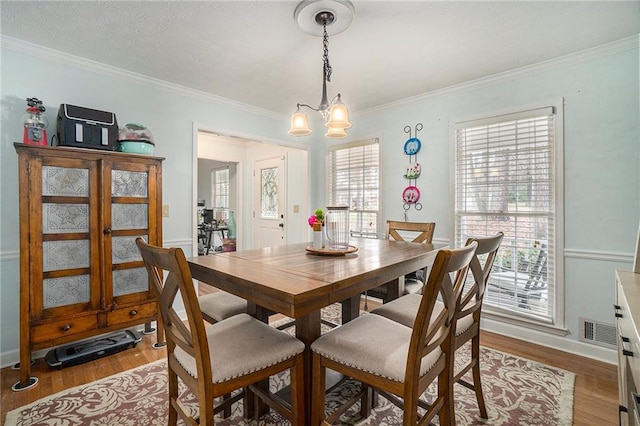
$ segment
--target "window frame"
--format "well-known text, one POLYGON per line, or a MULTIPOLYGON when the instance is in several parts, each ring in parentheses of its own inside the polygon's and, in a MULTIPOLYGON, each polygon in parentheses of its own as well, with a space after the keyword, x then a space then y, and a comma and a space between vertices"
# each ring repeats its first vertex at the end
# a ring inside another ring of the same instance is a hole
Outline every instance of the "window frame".
POLYGON ((547 101, 457 119, 450 121, 451 161, 450 188, 453 195, 451 199, 452 229, 451 241, 456 242, 458 225, 456 176, 457 172, 457 130, 462 127, 471 127, 509 121, 527 115, 529 111, 540 110, 546 108, 552 108, 554 117, 553 122, 553 176, 554 236, 554 247, 553 268, 555 292, 555 301, 550 313, 551 321, 544 321, 533 315, 528 315, 524 312, 518 312, 493 306, 488 303, 484 303, 483 312, 487 317, 522 325, 527 325, 532 328, 549 331, 555 334, 562 334, 566 333, 564 313, 564 296, 565 292, 564 271, 564 212, 563 208, 564 180, 564 144, 563 125, 564 121, 563 112, 564 100, 559 98, 547 101))
POLYGON ((226 221, 229 219, 230 205, 229 207, 230 199, 230 171, 228 165, 227 166, 215 168, 211 170, 211 206, 214 211, 220 211, 220 218, 226 221), (217 174, 222 171, 226 171, 227 175, 226 179, 227 191, 226 195, 223 194, 221 197, 226 197, 227 205, 228 206, 220 208, 217 204, 218 198, 217 190, 218 184, 217 179, 218 181, 217 174))
MULTIPOLYGON (((376 238, 380 235, 381 227, 380 223, 381 219, 381 161, 380 144, 378 138, 367 139, 343 144, 336 144, 327 148, 326 160, 327 180, 326 185, 328 205, 334 205, 339 204, 334 199, 335 177, 333 173, 334 167, 332 163, 332 154, 333 152, 374 145, 377 147, 377 182, 376 186, 377 194, 377 209, 373 210, 369 209, 352 209, 349 202, 350 223, 354 223, 353 215, 359 216, 359 219, 354 221, 363 224, 365 214, 372 214, 375 218, 376 224, 374 233, 366 232, 362 232, 362 226, 358 230, 350 229, 350 233, 353 237, 376 238)), ((363 172, 366 167, 362 167, 363 172)))

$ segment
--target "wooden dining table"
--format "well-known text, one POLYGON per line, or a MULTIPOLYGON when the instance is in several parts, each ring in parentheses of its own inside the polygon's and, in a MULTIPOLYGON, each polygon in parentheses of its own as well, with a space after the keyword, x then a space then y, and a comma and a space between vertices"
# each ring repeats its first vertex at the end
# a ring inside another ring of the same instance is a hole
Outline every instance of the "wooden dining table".
POLYGON ((249 313, 267 322, 268 315, 276 312, 295 319, 296 337, 305 343, 304 390, 305 411, 308 418, 315 408, 311 406, 312 374, 312 360, 310 346, 321 334, 321 308, 337 302, 342 302, 342 322, 346 322, 358 316, 360 296, 364 291, 385 284, 392 298, 402 294, 405 275, 432 264, 438 251, 448 246, 444 244, 424 244, 365 238, 352 238, 350 243, 357 251, 343 255, 332 253, 314 253, 307 250, 309 243, 292 244, 193 257, 188 259, 191 272, 194 279, 248 300, 249 313))

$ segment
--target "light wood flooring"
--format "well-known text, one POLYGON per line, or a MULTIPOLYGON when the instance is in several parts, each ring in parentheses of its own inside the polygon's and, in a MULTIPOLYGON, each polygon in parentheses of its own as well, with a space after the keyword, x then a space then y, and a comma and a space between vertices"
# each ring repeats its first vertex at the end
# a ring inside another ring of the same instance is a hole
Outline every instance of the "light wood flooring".
MULTIPOLYGON (((616 366, 540 346, 488 332, 482 332, 480 344, 489 347, 576 373, 574 404, 574 425, 589 426, 618 425, 617 375, 616 366)), ((0 423, 4 425, 4 419, 7 412, 46 396, 157 360, 166 357, 165 349, 152 349, 156 334, 143 336, 143 341, 134 348, 91 362, 59 370, 48 367, 42 358, 37 360, 32 369, 32 374, 40 379, 38 385, 32 389, 20 392, 12 392, 11 387, 18 379, 18 372, 9 368, 1 369, 1 386, 0 423)))

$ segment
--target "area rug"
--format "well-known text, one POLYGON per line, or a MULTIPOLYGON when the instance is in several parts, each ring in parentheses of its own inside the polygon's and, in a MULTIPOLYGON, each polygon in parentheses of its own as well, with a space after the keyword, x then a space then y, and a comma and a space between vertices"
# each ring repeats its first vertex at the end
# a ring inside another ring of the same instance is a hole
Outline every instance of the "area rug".
MULTIPOLYGON (((489 420, 480 419, 474 392, 459 385, 454 386, 457 425, 571 425, 573 414, 573 392, 575 375, 569 372, 484 347, 481 351, 483 385, 489 420)), ((70 426, 75 425, 113 426, 162 425, 166 424, 168 409, 166 361, 161 360, 107 378, 58 393, 12 411, 7 414, 5 426, 50 425, 70 426)), ((359 418, 357 405, 346 413, 341 420, 343 425, 384 426, 401 424, 402 415, 400 410, 381 396, 379 405, 366 420, 359 418)), ((330 413, 339 403, 357 392, 359 384, 347 380, 327 395, 327 409, 330 413)), ((242 404, 235 404, 232 416, 215 422, 221 426, 247 426, 256 423, 243 419, 242 404)), ((259 424, 266 426, 278 426, 290 424, 273 412, 261 417, 259 424)), ((182 398, 193 411, 197 412, 197 398, 181 386, 182 398)), ((288 374, 284 373, 271 379, 270 385, 273 390, 288 385, 288 374)), ((456 357, 459 363, 469 356, 468 348, 461 348, 456 357)), ((431 400, 437 391, 435 384, 424 394, 427 400, 431 400)))

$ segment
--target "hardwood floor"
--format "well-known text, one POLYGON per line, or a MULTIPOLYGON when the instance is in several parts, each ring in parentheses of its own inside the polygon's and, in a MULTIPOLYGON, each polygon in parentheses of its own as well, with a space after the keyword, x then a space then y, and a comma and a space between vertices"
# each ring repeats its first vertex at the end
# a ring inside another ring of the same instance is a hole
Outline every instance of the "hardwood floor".
MULTIPOLYGON (((574 425, 591 426, 614 425, 618 424, 617 370, 615 365, 600 362, 488 332, 483 332, 481 338, 482 345, 576 373, 574 401, 574 425)), ((155 340, 155 334, 143 336, 143 341, 134 348, 91 362, 59 370, 48 367, 43 359, 36 360, 31 373, 39 379, 38 385, 32 389, 20 392, 12 392, 11 387, 18 379, 18 372, 9 368, 1 369, 1 383, 2 395, 0 407, 1 423, 4 424, 4 419, 7 412, 46 396, 160 359, 166 356, 165 349, 155 349, 151 347, 155 340)))

